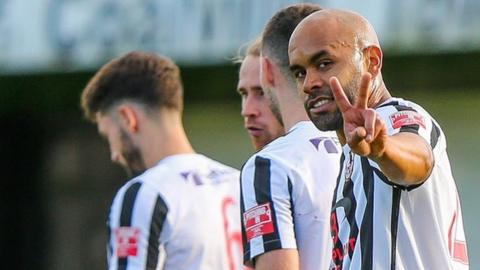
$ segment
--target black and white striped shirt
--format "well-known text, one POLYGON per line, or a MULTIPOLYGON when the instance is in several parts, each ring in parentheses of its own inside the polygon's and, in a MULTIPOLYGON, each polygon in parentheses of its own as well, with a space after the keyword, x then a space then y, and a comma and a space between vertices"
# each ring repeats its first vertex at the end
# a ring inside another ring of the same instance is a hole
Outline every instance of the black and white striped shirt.
POLYGON ((111 208, 108 223, 109 235, 108 250, 108 259, 109 269, 121 269, 125 270, 146 269, 241 269, 242 265, 239 208, 239 172, 199 154, 183 154, 165 157, 158 164, 141 175, 131 180, 118 191, 111 208))
POLYGON ((329 222, 332 196, 335 183, 339 170, 339 160, 341 149, 335 132, 321 132, 309 121, 304 121, 296 124, 286 135, 275 140, 250 158, 243 167, 241 177, 242 234, 244 245, 244 260, 247 265, 252 265, 256 256, 278 249, 297 249, 300 256, 300 267, 304 270, 328 268, 330 260, 331 241, 329 231, 329 222))
POLYGON ((468 261, 461 212, 457 190, 451 171, 447 154, 445 137, 437 122, 422 108, 416 104, 397 98, 391 98, 375 109, 387 125, 389 136, 401 132, 409 132, 417 134, 429 142, 434 154, 435 165, 429 178, 420 185, 407 187, 398 185, 389 180, 372 160, 353 154, 348 145, 344 145, 341 160, 342 170, 336 186, 332 205, 331 226, 333 242, 332 269, 428 269, 468 269, 468 261))

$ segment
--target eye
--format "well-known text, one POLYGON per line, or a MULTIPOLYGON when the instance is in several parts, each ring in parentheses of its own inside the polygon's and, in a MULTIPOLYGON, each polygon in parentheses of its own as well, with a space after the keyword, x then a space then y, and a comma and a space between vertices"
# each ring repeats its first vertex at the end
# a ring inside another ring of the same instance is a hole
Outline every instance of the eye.
POLYGON ((264 92, 262 88, 254 88, 254 91, 255 95, 260 96, 264 96, 264 92))
POLYGON ((238 89, 237 92, 242 98, 247 96, 247 92, 243 89, 238 89))
POLYGON ((306 73, 305 70, 301 70, 299 69, 294 71, 293 70, 293 74, 294 76, 297 80, 305 78, 306 73))
POLYGON ((320 69, 324 69, 330 66, 333 62, 329 60, 322 60, 317 63, 317 68, 320 69))

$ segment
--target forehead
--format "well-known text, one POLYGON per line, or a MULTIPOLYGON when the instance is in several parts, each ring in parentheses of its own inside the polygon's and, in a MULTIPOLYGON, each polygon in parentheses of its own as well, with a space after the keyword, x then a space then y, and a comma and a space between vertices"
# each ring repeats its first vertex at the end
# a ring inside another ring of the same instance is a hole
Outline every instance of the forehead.
POLYGON ((238 86, 241 87, 245 85, 246 84, 259 84, 260 76, 260 58, 255 56, 247 56, 243 61, 240 68, 238 86))
POLYGON ((349 36, 347 32, 337 21, 330 19, 312 19, 299 24, 299 25, 292 35, 289 45, 289 54, 293 61, 294 60, 302 56, 310 56, 317 53, 321 50, 325 50, 331 52, 350 47, 353 47, 352 42, 349 42, 349 36))
POLYGON ((240 69, 240 75, 244 74, 253 73, 254 73, 260 70, 260 58, 255 56, 250 56, 250 55, 246 57, 245 58, 242 62, 240 69))

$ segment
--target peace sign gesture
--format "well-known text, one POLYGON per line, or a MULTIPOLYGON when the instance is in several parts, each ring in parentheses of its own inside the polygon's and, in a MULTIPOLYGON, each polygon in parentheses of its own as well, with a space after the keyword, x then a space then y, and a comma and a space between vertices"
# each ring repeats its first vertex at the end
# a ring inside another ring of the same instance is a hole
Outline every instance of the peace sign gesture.
POLYGON ((383 154, 384 148, 384 143, 387 136, 387 130, 385 122, 379 117, 375 110, 367 107, 370 91, 370 86, 371 74, 366 72, 362 77, 357 99, 354 105, 351 104, 337 78, 332 76, 330 79, 330 85, 336 102, 342 115, 344 124, 343 130, 346 142, 349 145, 353 152, 362 156, 366 156, 374 159, 379 157, 383 154))

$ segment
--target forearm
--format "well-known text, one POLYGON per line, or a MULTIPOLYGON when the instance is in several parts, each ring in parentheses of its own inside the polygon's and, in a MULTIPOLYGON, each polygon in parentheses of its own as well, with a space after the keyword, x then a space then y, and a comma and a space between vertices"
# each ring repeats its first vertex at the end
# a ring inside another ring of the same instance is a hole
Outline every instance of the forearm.
POLYGON ((399 133, 392 136, 387 136, 383 144, 381 153, 377 156, 368 157, 377 163, 382 171, 392 182, 406 186, 418 184, 426 180, 430 174, 434 164, 433 154, 430 147, 426 141, 418 135, 411 133, 399 133))
POLYGON ((299 260, 298 251, 295 249, 280 249, 278 250, 270 251, 261 255, 260 254, 256 260, 255 267, 256 270, 299 270, 299 260))

